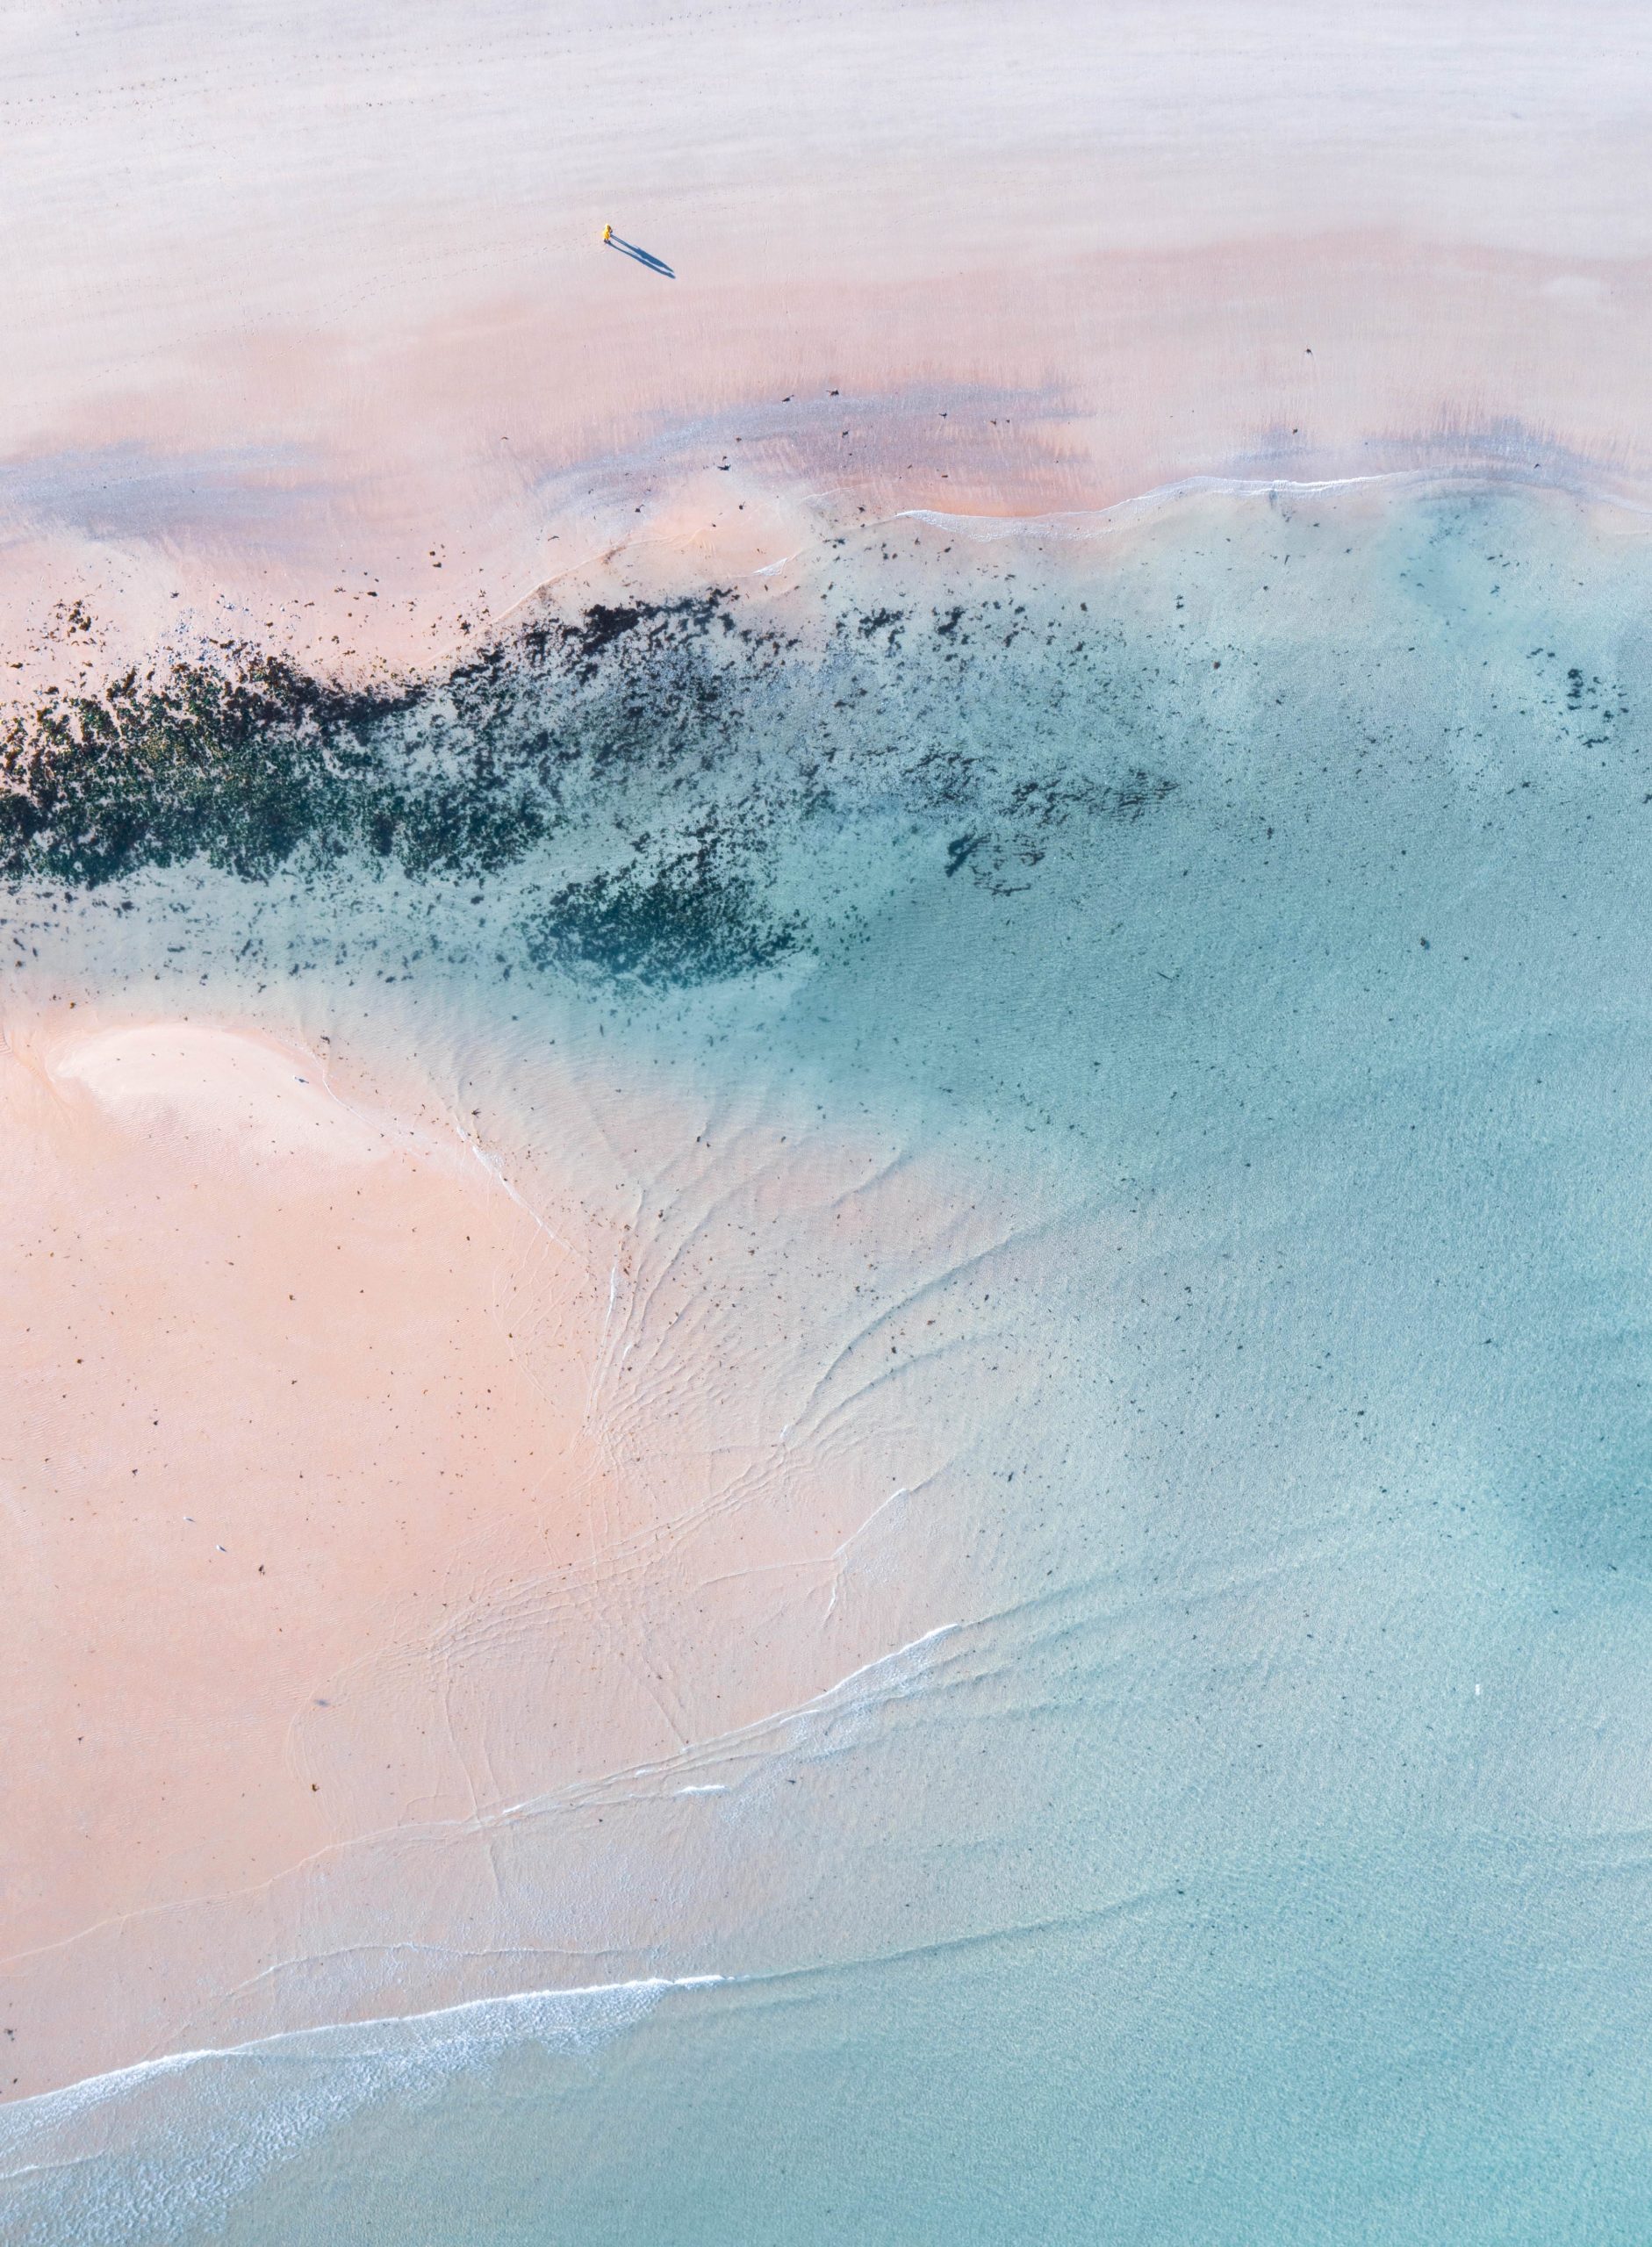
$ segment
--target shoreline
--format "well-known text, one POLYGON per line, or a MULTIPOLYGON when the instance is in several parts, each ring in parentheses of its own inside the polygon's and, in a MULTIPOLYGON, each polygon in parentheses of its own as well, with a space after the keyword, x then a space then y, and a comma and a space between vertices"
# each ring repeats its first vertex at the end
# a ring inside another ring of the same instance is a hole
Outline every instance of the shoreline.
POLYGON ((757 1100, 713 1170, 704 1118, 597 1037, 583 1058, 521 1068, 503 1053, 463 1094, 397 1050, 394 1030, 326 1036, 307 1052, 244 1017, 148 1018, 119 1000, 7 1031, 0 1088, 11 1124, 5 1224, 24 1276, 10 1297, 18 1409, 42 1467, 7 1463, 11 1530, 31 1557, 6 1691, 26 1750, 7 1772, 11 1852, 6 1935, 11 2063, 37 2089, 98 2073, 97 2052, 162 2049, 193 2020, 256 2028, 391 2010, 398 1990, 459 2001, 521 1977, 521 1953, 693 1947, 696 1910, 657 1898, 686 1875, 638 1870, 623 1911, 608 1903, 600 1828, 616 1778, 646 1776, 665 1824, 715 1822, 723 1787, 659 1789, 757 1728, 824 1719, 907 1644, 945 1583, 849 1585, 857 1554, 899 1533, 880 1475, 922 1486, 948 1441, 858 1406, 863 1458, 838 1461, 815 1423, 862 1359, 852 1213, 876 1206, 881 1262, 959 1255, 979 1228, 924 1159, 880 1184, 885 1157, 757 1100), (590 1828, 585 1877, 540 1863, 562 1830, 590 1828), (679 1173, 656 1223, 630 1202, 679 1173))
POLYGON ((1559 463, 1551 457, 1523 467, 1483 449, 1446 462, 1435 460, 1312 477, 1281 472, 1193 472, 1097 505, 1054 508, 896 506, 881 513, 821 513, 787 522, 787 549, 759 562, 749 545, 731 548, 693 523, 664 524, 592 547, 479 621, 474 635, 447 643, 440 653, 399 662, 384 657, 356 668, 307 662, 291 643, 181 626, 140 645, 87 614, 74 639, 55 629, 0 678, 0 727, 29 722, 45 696, 102 697, 118 679, 143 667, 151 682, 191 669, 231 679, 267 664, 289 670, 295 685, 341 700, 428 694, 478 662, 508 650, 514 637, 542 617, 567 626, 610 604, 634 600, 661 607, 723 587, 763 595, 786 591, 788 574, 851 542, 907 523, 976 545, 1087 548, 1198 506, 1224 501, 1276 506, 1324 499, 1353 502, 1527 495, 1539 503, 1563 503, 1633 537, 1652 520, 1652 472, 1643 488, 1583 457, 1559 463))

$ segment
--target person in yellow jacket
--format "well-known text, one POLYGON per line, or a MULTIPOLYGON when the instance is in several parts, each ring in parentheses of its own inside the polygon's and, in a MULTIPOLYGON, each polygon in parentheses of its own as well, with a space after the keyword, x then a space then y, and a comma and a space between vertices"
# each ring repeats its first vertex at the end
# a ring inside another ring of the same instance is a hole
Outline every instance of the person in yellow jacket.
POLYGON ((606 225, 603 232, 602 240, 605 244, 611 240, 613 234, 613 229, 611 225, 606 225))

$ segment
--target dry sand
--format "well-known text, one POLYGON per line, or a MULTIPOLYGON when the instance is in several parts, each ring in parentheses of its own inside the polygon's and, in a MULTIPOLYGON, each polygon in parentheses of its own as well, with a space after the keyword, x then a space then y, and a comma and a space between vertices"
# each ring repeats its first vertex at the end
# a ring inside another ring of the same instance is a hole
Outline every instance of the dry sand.
POLYGON ((493 0, 477 9, 296 6, 231 18, 193 0, 116 20, 98 8, 14 8, 4 31, 9 346, 0 379, 0 599, 18 688, 205 631, 277 642, 334 670, 439 662, 535 588, 626 538, 666 536, 681 577, 765 563, 840 520, 914 505, 1004 513, 1106 506, 1193 473, 1333 476, 1464 463, 1644 492, 1652 445, 1642 370, 1652 345, 1652 220, 1641 193, 1649 64, 1637 11, 1617 4, 1452 8, 1041 0, 1040 5, 626 6, 594 17, 493 0), (605 222, 673 265, 671 281, 600 244, 605 222), (75 599, 97 628, 34 645, 75 599))

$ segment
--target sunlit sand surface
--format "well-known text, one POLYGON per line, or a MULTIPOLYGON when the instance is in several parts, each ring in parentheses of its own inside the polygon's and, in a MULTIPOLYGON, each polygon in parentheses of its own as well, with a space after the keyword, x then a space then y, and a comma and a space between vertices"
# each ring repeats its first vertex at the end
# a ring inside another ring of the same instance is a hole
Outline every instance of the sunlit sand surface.
POLYGON ((952 4, 560 11, 490 0, 457 20, 428 2, 340 11, 309 0, 235 18, 178 0, 132 23, 90 15, 70 39, 50 9, 13 9, 4 37, 15 104, 0 162, 16 232, 0 417, 11 433, 0 495, 0 611, 31 688, 226 633, 351 677, 380 664, 436 671, 538 588, 627 542, 659 542, 687 587, 911 506, 1009 516, 1107 506, 1196 473, 1321 477, 1434 463, 1648 492, 1652 442, 1641 370, 1652 350, 1652 219, 1628 185, 1642 159, 1648 65, 1633 6, 1440 9, 1396 0, 1329 15, 1281 0, 952 4), (673 268, 671 281, 602 245, 607 224, 673 268), (54 624, 78 599, 95 636, 54 624))

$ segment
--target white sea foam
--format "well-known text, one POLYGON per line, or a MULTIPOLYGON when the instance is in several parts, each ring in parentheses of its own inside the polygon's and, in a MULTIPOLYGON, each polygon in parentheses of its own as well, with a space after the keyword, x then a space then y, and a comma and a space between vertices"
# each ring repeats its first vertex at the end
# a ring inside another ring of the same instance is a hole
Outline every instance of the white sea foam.
POLYGON ((1155 485, 1097 508, 1001 514, 922 507, 900 509, 878 521, 920 521, 975 544, 990 545, 1009 542, 1088 541, 1202 498, 1269 501, 1324 499, 1368 492, 1403 497, 1491 495, 1512 490, 1553 494, 1637 516, 1652 515, 1652 502, 1591 462, 1522 462, 1466 449, 1462 458, 1314 477, 1280 473, 1200 474, 1155 485))
POLYGON ((413 2015, 332 2026, 151 2059, 0 2109, 0 2201, 10 2202, 5 2236, 18 2244, 75 2239, 93 2247, 173 2242, 210 2223, 276 2165, 291 2158, 373 2100, 391 2097, 414 2108, 455 2077, 528 2045, 568 2057, 586 2057, 642 2021, 671 1992, 711 1988, 724 1978, 703 1974, 492 1998, 413 2015))

